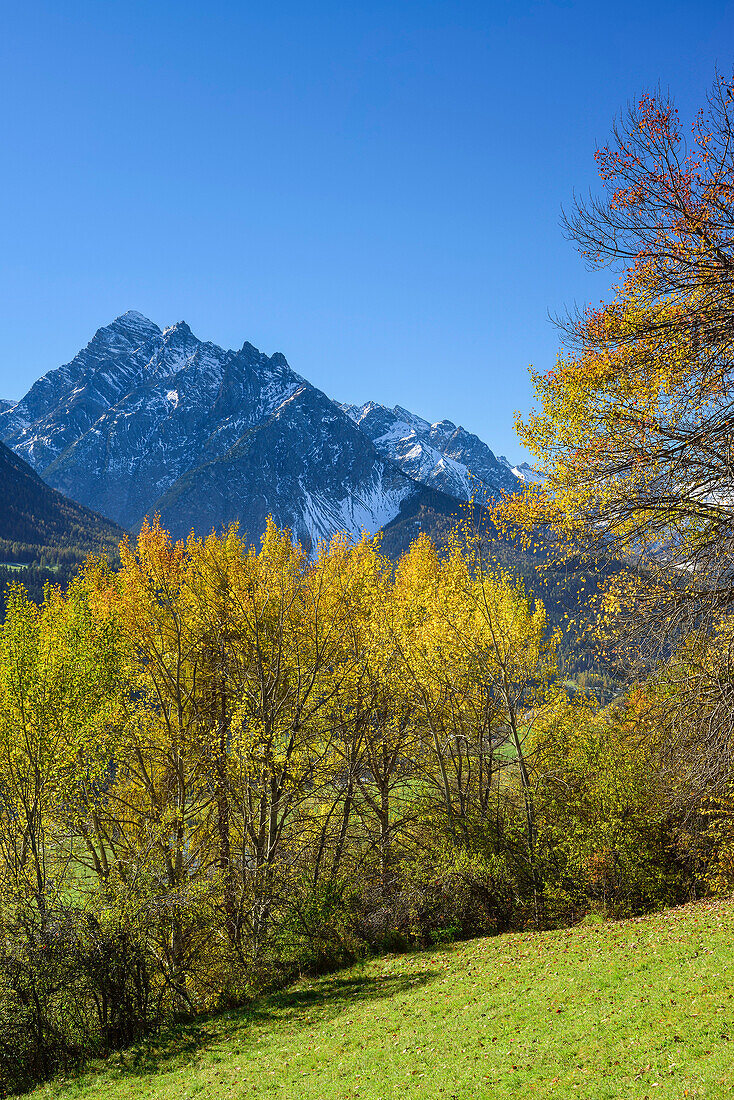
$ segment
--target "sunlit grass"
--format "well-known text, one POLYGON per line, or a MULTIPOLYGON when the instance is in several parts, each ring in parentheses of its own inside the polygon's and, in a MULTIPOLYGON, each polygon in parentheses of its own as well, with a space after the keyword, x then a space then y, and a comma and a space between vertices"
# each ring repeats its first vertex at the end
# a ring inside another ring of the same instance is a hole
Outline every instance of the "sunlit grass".
POLYGON ((704 1100, 734 1095, 734 903, 727 901, 692 905, 634 921, 584 925, 562 931, 505 935, 411 955, 382 958, 264 999, 245 1010, 203 1020, 117 1056, 76 1081, 52 1083, 37 1090, 35 1097, 185 1100, 189 1098, 280 1097, 295 1100, 370 1100, 420 1097, 459 1100, 516 1097, 585 1097, 589 1100, 698 1097, 704 1100))

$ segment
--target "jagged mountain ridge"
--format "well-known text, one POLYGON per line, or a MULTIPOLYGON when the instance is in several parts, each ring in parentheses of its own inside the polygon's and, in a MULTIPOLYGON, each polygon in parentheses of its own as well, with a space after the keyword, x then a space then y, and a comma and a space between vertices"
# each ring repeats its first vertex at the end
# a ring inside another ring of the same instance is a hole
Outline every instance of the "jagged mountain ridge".
POLYGON ((247 343, 235 352, 198 339, 183 321, 164 330, 137 312, 130 311, 96 332, 90 343, 67 364, 41 377, 17 404, 0 412, 0 437, 54 488, 131 530, 156 511, 175 536, 205 532, 236 519, 251 537, 258 538, 270 513, 308 546, 338 530, 375 532, 399 516, 402 505, 429 489, 444 493, 455 503, 471 496, 468 464, 490 492, 522 485, 479 439, 446 421, 434 426, 400 409, 391 414, 394 423, 399 412, 416 438, 409 447, 387 442, 377 427, 379 405, 357 419, 351 406, 340 406, 295 372, 279 352, 269 357, 247 343), (423 462, 408 453, 418 444, 422 450, 423 462))
POLYGON ((379 451, 394 462, 409 476, 427 486, 466 501, 475 497, 480 500, 486 495, 494 498, 501 491, 518 491, 518 480, 524 480, 504 458, 497 458, 488 446, 475 435, 448 420, 431 423, 400 406, 391 409, 371 401, 361 406, 344 404, 340 406, 373 442, 379 451))

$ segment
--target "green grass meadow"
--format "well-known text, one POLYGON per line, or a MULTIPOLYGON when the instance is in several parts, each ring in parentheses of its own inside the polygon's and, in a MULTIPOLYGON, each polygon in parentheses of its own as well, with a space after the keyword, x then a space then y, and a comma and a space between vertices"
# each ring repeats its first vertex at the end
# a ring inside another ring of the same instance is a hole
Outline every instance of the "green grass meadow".
POLYGON ((51 1082, 35 1091, 32 1097, 107 1100, 173 1100, 269 1097, 296 1100, 380 1100, 421 1097, 466 1100, 478 1098, 562 1097, 678 1100, 693 1096, 707 1100, 734 1095, 734 900, 693 904, 636 920, 585 924, 561 931, 502 935, 413 954, 384 957, 259 1000, 246 1009, 198 1021, 101 1063, 76 1080, 51 1082))

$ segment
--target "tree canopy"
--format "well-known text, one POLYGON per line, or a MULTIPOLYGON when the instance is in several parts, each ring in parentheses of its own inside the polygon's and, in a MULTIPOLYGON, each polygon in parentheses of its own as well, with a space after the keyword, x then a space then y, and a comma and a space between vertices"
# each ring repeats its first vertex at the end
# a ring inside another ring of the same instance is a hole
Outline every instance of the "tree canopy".
MULTIPOLYGON (((519 436, 535 455, 547 479, 542 490, 509 503, 508 514, 526 524, 547 524, 570 543, 601 546, 638 571, 638 584, 628 584, 638 622, 658 620, 680 635, 705 621, 711 624, 733 599, 734 437, 732 354, 734 350, 734 147, 732 82, 718 78, 707 102, 687 132, 671 99, 663 94, 645 96, 628 108, 615 127, 611 142, 596 153, 603 187, 601 197, 577 202, 565 219, 566 230, 591 264, 621 269, 620 279, 610 301, 570 316, 563 323, 564 347, 553 370, 532 373, 538 407, 529 416, 516 418, 519 436)), ((617 607, 625 586, 617 584, 617 607)))

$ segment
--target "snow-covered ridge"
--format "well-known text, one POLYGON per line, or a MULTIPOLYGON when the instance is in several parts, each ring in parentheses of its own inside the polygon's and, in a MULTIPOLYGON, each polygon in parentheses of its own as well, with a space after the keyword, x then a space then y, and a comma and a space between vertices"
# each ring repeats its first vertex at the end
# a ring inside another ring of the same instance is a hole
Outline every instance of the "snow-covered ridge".
POLYGON ((409 476, 429 486, 451 494, 462 500, 481 499, 485 496, 495 497, 503 491, 518 491, 530 479, 524 475, 524 467, 511 467, 507 460, 496 457, 489 447, 475 435, 446 419, 433 424, 400 406, 390 409, 372 401, 360 406, 345 404, 340 406, 373 442, 380 453, 394 462, 409 476))
POLYGON ((498 456, 500 462, 510 469, 518 479, 526 484, 543 484, 546 480, 543 474, 532 467, 526 462, 513 466, 505 456, 498 456))

